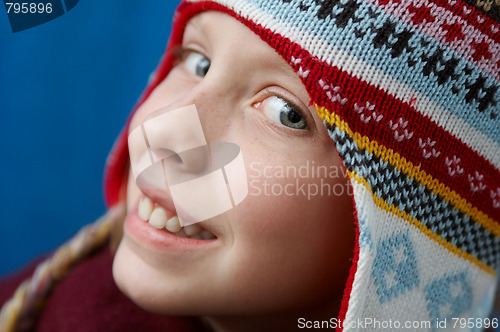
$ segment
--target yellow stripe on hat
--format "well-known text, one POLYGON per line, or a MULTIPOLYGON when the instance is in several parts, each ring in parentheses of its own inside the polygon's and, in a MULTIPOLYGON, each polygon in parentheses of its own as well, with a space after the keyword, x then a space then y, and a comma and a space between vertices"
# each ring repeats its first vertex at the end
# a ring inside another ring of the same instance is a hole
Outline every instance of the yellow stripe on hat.
POLYGON ((398 153, 387 147, 358 133, 352 131, 347 123, 340 118, 337 114, 331 113, 324 107, 321 107, 315 104, 316 109, 320 117, 330 125, 335 126, 341 130, 346 132, 357 144, 362 149, 364 149, 392 165, 403 172, 409 177, 414 179, 431 190, 437 195, 442 197, 460 211, 479 223, 487 230, 500 238, 500 225, 453 190, 413 164, 398 153))

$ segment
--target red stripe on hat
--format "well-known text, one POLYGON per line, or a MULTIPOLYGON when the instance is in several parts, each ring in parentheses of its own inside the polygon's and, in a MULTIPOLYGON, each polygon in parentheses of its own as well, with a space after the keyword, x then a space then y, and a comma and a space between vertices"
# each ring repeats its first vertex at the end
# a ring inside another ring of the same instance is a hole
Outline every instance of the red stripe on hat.
MULTIPOLYGON (((453 5, 451 5, 449 0, 432 0, 432 3, 439 7, 443 8, 466 21, 477 29, 497 42, 500 42, 500 35, 492 30, 498 31, 497 28, 500 28, 500 24, 490 17, 483 13, 477 8, 459 0, 453 0, 453 5)), ((400 0, 377 0, 378 4, 381 6, 391 6, 396 5, 400 0)), ((447 15, 450 13, 439 13, 439 15, 447 15)), ((421 12, 420 12, 415 15, 421 15, 421 12)), ((423 7, 422 11, 426 9, 423 7)))
MULTIPOLYGON (((350 268, 349 276, 346 283, 343 297, 338 317, 338 322, 340 322, 335 332, 341 332, 344 328, 344 323, 348 308, 349 302, 358 265, 360 248, 359 241, 360 234, 359 227, 359 223, 355 200, 353 195, 354 216, 355 232, 355 248, 354 248, 352 264, 350 268)), ((353 188, 351 183, 349 182, 352 192, 354 192, 353 188)))
POLYGON ((469 5, 463 1, 458 0, 456 4, 450 6, 449 0, 432 0, 437 5, 446 9, 465 20, 479 30, 497 42, 500 42, 500 34, 492 32, 492 27, 500 28, 500 24, 490 17, 483 13, 477 8, 473 6, 469 5))

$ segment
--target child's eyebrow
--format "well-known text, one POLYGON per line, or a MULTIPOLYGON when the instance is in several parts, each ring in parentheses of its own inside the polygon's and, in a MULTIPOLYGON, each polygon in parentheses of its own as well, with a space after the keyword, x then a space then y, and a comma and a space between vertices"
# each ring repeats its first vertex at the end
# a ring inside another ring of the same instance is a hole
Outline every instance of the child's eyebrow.
POLYGON ((301 83, 302 85, 302 82, 299 76, 293 69, 291 65, 284 61, 270 61, 270 66, 280 72, 288 76, 295 81, 301 83))
POLYGON ((172 56, 179 60, 183 57, 184 53, 184 50, 182 46, 180 45, 175 45, 167 51, 167 55, 168 57, 172 57, 172 56))
POLYGON ((204 24, 203 20, 203 16, 200 16, 193 19, 188 22, 185 28, 184 35, 191 29, 195 29, 196 31, 200 33, 205 37, 207 37, 205 29, 203 28, 204 24))

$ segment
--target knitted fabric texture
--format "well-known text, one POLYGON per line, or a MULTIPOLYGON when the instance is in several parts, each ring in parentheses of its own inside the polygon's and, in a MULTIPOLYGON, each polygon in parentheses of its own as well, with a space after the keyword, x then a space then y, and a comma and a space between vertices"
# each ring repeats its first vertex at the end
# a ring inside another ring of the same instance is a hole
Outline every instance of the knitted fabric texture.
MULTIPOLYGON (((319 114, 323 119, 350 176, 358 219, 357 245, 340 315, 346 331, 363 330, 358 323, 366 318, 396 322, 429 322, 430 326, 420 326, 419 330, 436 330, 436 320, 448 319, 448 329, 452 329, 452 318, 486 318, 493 303, 500 257, 500 31, 498 2, 472 0, 220 0, 216 1, 185 1, 179 7, 169 48, 180 43, 185 23, 198 12, 209 10, 223 11, 239 20, 277 51, 300 76, 319 114)), ((106 184, 109 203, 115 202, 127 160, 126 142, 123 134, 110 159, 106 184)), ((165 56, 142 100, 168 74, 173 60, 165 56)), ((371 326, 373 330, 391 330, 381 327, 371 326)))

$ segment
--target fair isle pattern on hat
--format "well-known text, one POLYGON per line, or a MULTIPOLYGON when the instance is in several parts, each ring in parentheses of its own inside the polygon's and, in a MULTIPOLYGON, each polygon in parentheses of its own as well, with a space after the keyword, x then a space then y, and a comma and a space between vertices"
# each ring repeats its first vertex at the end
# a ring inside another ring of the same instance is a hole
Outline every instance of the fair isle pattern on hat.
MULTIPOLYGON (((286 59, 302 79, 348 170, 354 191, 359 230, 357 251, 340 318, 345 320, 344 331, 363 330, 356 322, 375 317, 378 321, 429 322, 428 330, 436 330, 436 319, 487 317, 492 304, 500 258, 500 37, 494 6, 488 11, 458 0, 348 0, 332 1, 320 0, 238 1, 190 1, 180 6, 179 15, 189 6, 192 15, 196 10, 222 10, 238 18, 286 59)), ((387 328, 371 327, 375 330, 391 330, 387 328)))

